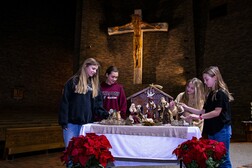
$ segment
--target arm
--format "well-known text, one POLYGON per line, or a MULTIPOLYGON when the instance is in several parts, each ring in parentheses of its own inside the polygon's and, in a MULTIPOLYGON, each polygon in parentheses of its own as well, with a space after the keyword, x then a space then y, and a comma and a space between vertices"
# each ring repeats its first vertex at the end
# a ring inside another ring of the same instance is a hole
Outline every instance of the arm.
POLYGON ((201 116, 191 116, 191 117, 199 119, 210 119, 216 117, 218 117, 221 113, 224 106, 223 106, 225 99, 226 95, 221 91, 218 91, 217 95, 216 96, 216 100, 214 100, 214 110, 211 111, 204 114, 201 113, 201 116))
POLYGON ((181 92, 180 95, 179 93, 175 100, 178 104, 179 105, 181 105, 184 109, 184 111, 186 111, 196 114, 206 113, 205 112, 204 110, 200 110, 190 107, 183 102, 181 101, 183 96, 184 96, 185 92, 181 92))
POLYGON ((219 116, 222 110, 222 108, 218 107, 216 107, 215 110, 212 111, 208 113, 202 114, 201 112, 201 115, 191 114, 187 117, 189 118, 198 119, 202 119, 200 120, 204 119, 208 119, 213 118, 219 116))
POLYGON ((125 119, 126 119, 126 114, 127 106, 127 102, 125 93, 123 87, 121 87, 120 91, 119 104, 120 110, 121 114, 120 112, 122 118, 125 119))
POLYGON ((71 89, 70 83, 72 82, 67 82, 64 87, 62 96, 60 104, 60 109, 58 119, 59 126, 60 124, 63 129, 67 129, 68 119, 68 114, 69 104, 69 100, 71 89))
POLYGON ((190 107, 183 103, 180 103, 185 110, 185 111, 189 111, 190 112, 198 115, 201 114, 205 113, 205 110, 203 109, 201 110, 190 107))
POLYGON ((98 115, 103 119, 107 119, 109 115, 109 113, 104 109, 103 104, 103 99, 101 91, 99 89, 99 92, 97 96, 97 97, 94 98, 94 113, 98 115))

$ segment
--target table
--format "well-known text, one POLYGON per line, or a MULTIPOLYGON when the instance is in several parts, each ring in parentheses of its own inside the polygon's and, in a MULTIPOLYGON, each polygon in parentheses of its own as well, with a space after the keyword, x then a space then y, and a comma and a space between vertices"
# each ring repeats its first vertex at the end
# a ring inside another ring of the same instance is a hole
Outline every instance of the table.
MULTIPOLYGON (((175 148, 181 143, 192 138, 193 136, 199 138, 201 137, 201 133, 198 127, 170 126, 172 125, 156 126, 144 126, 136 125, 138 126, 116 125, 110 125, 90 124, 86 124, 81 127, 80 134, 84 135, 87 133, 94 132, 97 134, 104 134, 110 142, 112 146, 111 152, 114 157, 118 160, 145 160, 145 164, 147 159, 150 163, 168 161, 177 161, 176 156, 172 153, 175 148)), ((129 163, 126 164, 129 165, 129 163)))

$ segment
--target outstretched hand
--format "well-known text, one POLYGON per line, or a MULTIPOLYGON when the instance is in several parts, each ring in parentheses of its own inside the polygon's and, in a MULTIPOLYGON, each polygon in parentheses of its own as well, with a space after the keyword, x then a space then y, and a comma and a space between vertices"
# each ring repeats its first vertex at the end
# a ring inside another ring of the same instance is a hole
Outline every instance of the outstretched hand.
POLYGON ((191 114, 187 116, 186 115, 185 120, 195 119, 199 119, 199 115, 193 114, 191 114))
POLYGON ((189 106, 188 106, 184 103, 179 102, 178 105, 182 106, 185 110, 187 110, 189 106))

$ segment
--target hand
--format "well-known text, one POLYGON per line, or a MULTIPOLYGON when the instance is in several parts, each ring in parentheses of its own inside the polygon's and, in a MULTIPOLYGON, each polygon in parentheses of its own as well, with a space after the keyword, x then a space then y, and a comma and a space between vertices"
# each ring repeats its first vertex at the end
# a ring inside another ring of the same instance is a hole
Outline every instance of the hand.
POLYGON ((186 122, 191 123, 192 122, 192 118, 188 115, 189 116, 182 116, 184 115, 180 116, 180 118, 185 120, 186 122))
POLYGON ((103 119, 107 119, 109 117, 109 113, 108 112, 104 112, 102 116, 103 119))
POLYGON ((187 118, 185 116, 181 115, 180 118, 185 120, 187 118))
POLYGON ((184 103, 180 103, 179 101, 178 105, 182 106, 183 108, 187 110, 189 107, 184 103))
POLYGON ((192 119, 199 119, 199 115, 193 114, 191 114, 187 117, 190 117, 192 119))

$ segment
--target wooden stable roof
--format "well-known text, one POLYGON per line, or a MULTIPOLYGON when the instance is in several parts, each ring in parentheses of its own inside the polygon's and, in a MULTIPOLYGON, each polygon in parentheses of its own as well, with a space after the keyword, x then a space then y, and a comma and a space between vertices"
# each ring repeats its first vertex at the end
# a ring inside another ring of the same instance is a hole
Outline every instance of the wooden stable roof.
POLYGON ((158 85, 150 84, 150 86, 149 86, 146 88, 145 88, 142 90, 128 97, 127 96, 127 100, 131 99, 139 95, 144 93, 145 92, 146 92, 151 89, 153 89, 158 92, 162 94, 170 99, 174 99, 174 98, 161 90, 158 88, 162 88, 162 86, 158 85))

